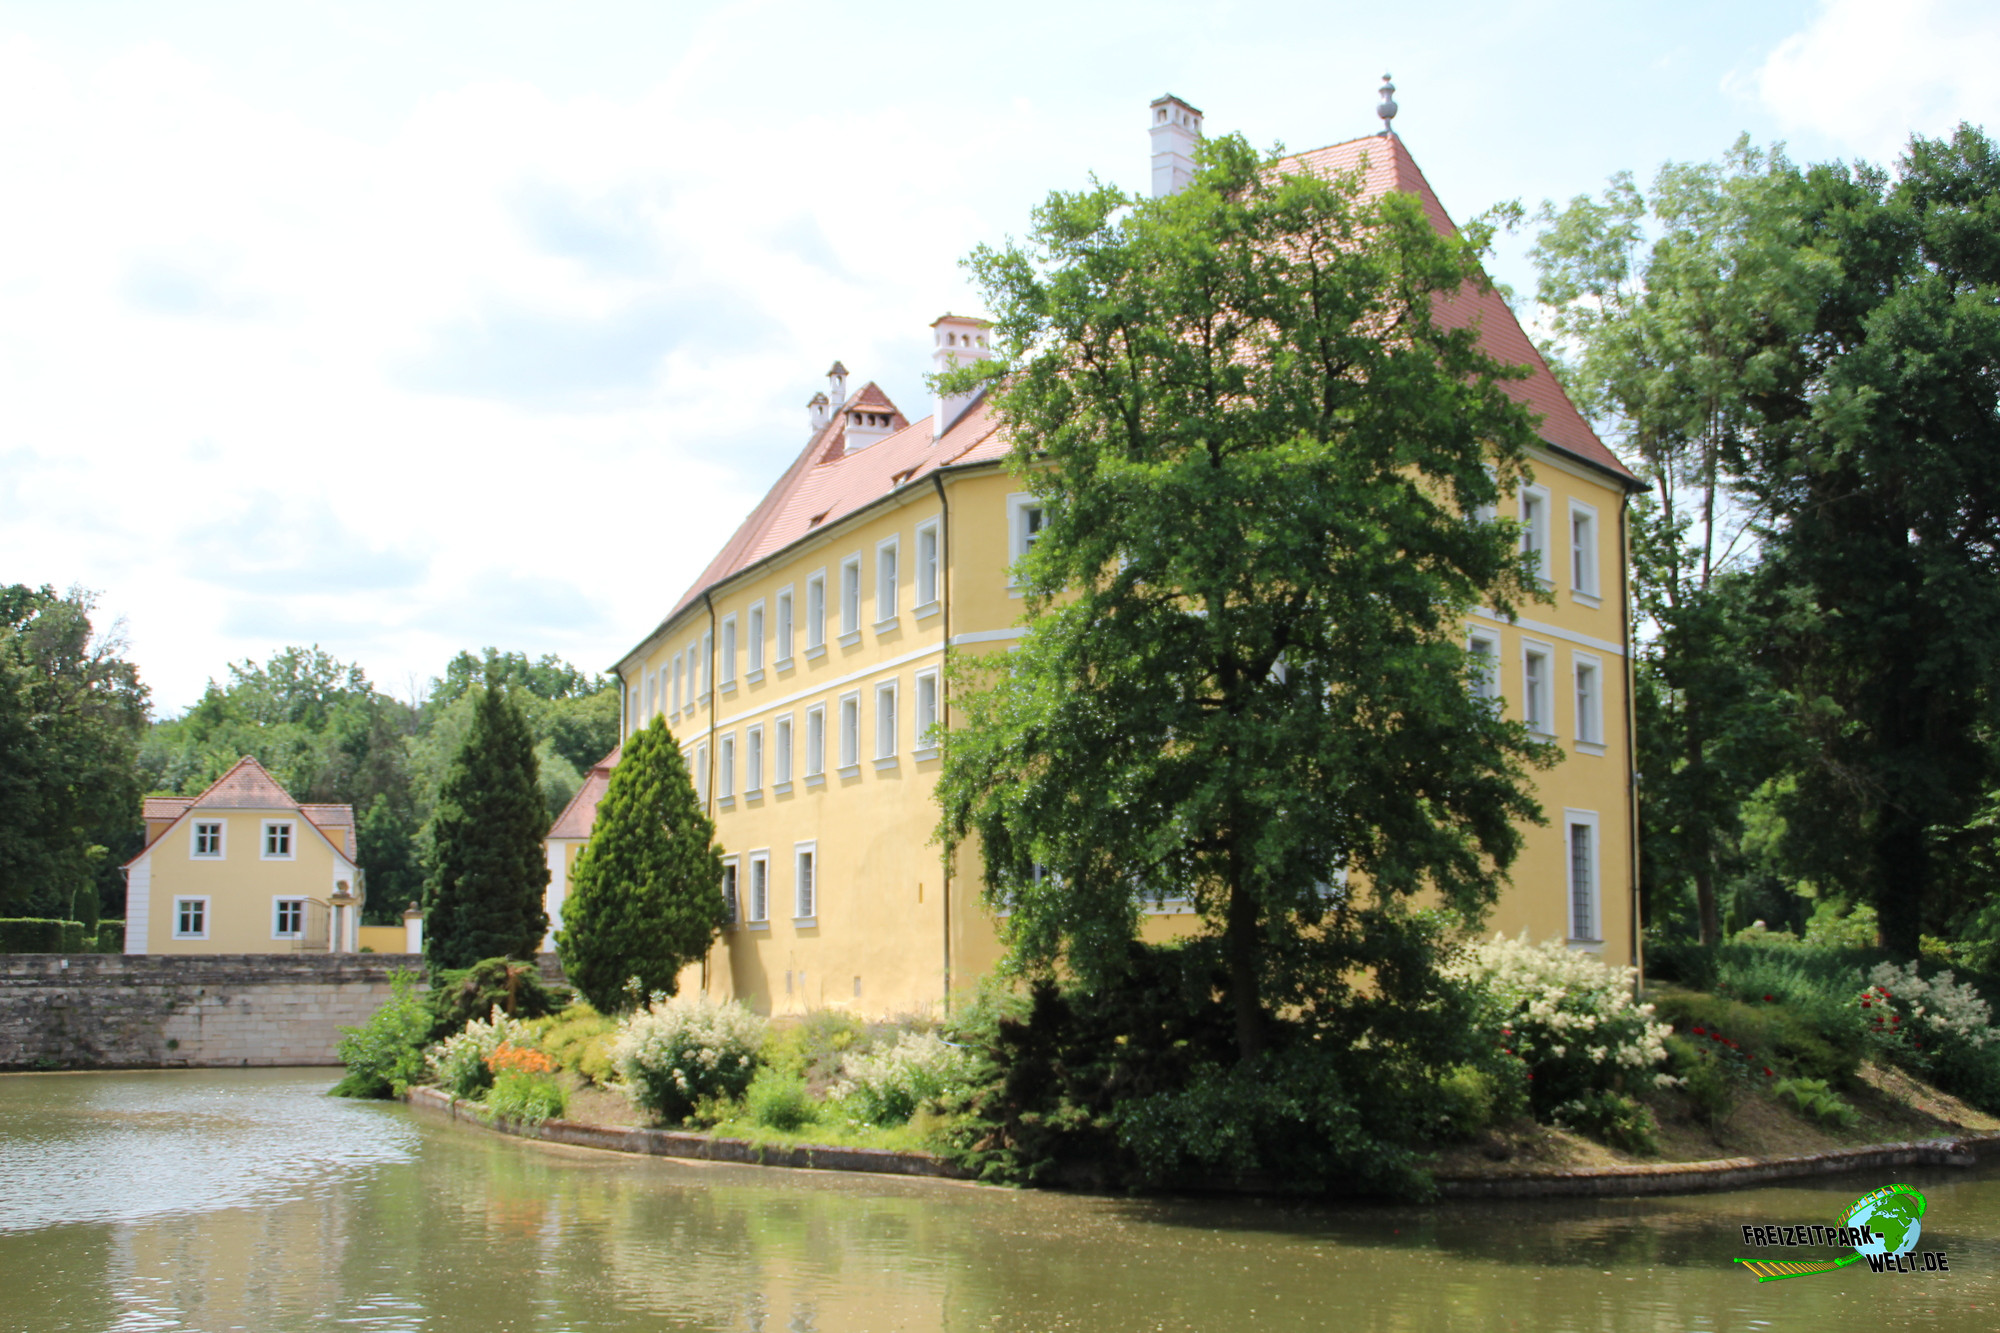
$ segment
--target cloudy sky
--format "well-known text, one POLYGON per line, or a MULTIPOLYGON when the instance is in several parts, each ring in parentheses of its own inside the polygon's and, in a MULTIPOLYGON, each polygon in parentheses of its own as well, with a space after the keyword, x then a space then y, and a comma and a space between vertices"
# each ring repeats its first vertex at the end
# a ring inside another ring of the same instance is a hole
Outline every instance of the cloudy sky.
MULTIPOLYGON (((1394 73, 1403 136, 1453 214, 1595 190, 1611 172, 1718 155, 1742 131, 1805 158, 1892 159, 1911 133, 1943 134, 1960 119, 2000 128, 2000 11, 1987 0, 1686 0, 1672 7, 1524 0, 1391 5, 1355 0, 951 4, 743 0, 205 3, 200 0, 0 0, 0 581, 94 589, 105 621, 120 616, 162 714, 185 708, 230 661, 315 642, 407 695, 463 646, 552 652, 601 670, 652 627, 805 439, 807 401, 835 357, 922 416, 930 320, 980 306, 955 261, 975 244, 1019 232, 1042 194, 1098 176, 1137 190, 1148 185, 1147 102, 1170 90, 1258 144, 1309 148, 1370 132, 1380 74, 1394 73)), ((1518 242, 1495 263, 1502 279, 1531 287, 1518 242)))

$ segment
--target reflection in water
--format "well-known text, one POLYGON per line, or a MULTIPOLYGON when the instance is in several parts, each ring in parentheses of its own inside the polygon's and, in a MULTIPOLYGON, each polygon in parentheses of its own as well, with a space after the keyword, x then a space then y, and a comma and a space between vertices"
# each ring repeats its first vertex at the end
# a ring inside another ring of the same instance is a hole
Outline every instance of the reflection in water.
POLYGON ((1783 1327, 1987 1330, 2000 1324, 2000 1171, 1926 1174, 1915 1181, 1932 1199, 1924 1241, 1951 1251, 1950 1276, 1894 1278, 1852 1272, 1760 1286, 1732 1268, 1742 1222, 1830 1222, 1873 1178, 1678 1200, 1574 1201, 1372 1209, 1265 1203, 1077 1198, 924 1182, 632 1159, 523 1143, 391 1108, 328 1100, 318 1070, 0 1076, 0 1327, 38 1330, 295 1329, 338 1325, 359 1330, 658 1329, 799 1331, 1049 1329, 1665 1330, 1783 1327))

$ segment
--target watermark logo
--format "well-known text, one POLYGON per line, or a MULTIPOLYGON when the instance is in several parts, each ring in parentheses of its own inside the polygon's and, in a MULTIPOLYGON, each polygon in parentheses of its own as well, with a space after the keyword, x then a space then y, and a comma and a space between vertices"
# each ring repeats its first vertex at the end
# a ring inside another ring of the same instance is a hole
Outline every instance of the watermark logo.
POLYGON ((1765 1248, 1837 1247, 1850 1249, 1853 1253, 1832 1258, 1734 1259, 1762 1283, 1836 1271, 1865 1262, 1872 1273, 1941 1273, 1950 1271, 1944 1250, 1917 1250, 1927 1206, 1925 1196, 1908 1184, 1890 1184, 1858 1199, 1846 1211, 1838 1225, 1747 1225, 1742 1228, 1744 1245, 1765 1248))

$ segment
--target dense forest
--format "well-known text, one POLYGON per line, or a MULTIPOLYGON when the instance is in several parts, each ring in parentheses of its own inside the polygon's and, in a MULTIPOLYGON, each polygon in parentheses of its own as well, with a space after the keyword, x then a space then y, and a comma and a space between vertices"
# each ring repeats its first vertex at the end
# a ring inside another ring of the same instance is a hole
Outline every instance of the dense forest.
POLYGON ((243 755, 255 756, 298 801, 352 804, 367 891, 366 921, 397 922, 405 905, 420 898, 429 860, 429 826, 440 786, 470 727, 480 686, 505 688, 527 718, 550 821, 580 788, 583 775, 617 743, 618 693, 613 683, 556 658, 490 649, 457 653, 418 698, 396 698, 373 684, 360 664, 343 662, 316 646, 286 646, 263 661, 231 662, 198 703, 179 717, 150 720, 148 694, 117 630, 93 633, 88 593, 0 586, 0 816, 0 915, 93 920, 123 916, 124 886, 118 867, 141 847, 140 797, 199 794, 243 755))

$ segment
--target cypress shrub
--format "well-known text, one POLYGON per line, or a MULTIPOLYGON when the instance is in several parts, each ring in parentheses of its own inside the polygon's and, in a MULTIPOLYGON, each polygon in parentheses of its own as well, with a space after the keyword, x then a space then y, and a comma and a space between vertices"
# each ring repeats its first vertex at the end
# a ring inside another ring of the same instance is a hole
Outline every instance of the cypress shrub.
POLYGON ((533 959, 548 926, 543 899, 549 878, 543 843, 548 824, 532 737, 519 707, 498 686, 488 686, 477 701, 469 731, 442 782, 433 821, 434 871, 426 886, 425 955, 433 976, 495 957, 533 959))

